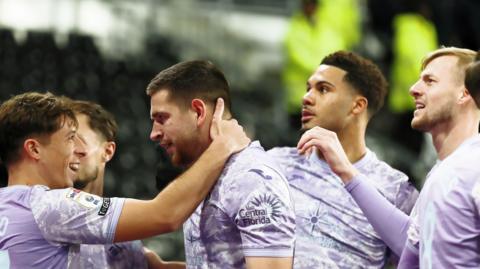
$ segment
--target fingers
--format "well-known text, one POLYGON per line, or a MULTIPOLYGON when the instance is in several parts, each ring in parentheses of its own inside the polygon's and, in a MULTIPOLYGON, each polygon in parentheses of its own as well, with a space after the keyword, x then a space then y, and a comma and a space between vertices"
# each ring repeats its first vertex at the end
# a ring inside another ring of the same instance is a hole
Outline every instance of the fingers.
POLYGON ((313 139, 324 140, 333 140, 337 139, 335 133, 326 129, 319 127, 314 127, 304 133, 297 144, 297 149, 301 149, 306 146, 304 144, 313 139))
POLYGON ((222 98, 218 98, 216 103, 215 110, 213 115, 213 119, 218 121, 222 119, 224 111, 224 100, 222 98))

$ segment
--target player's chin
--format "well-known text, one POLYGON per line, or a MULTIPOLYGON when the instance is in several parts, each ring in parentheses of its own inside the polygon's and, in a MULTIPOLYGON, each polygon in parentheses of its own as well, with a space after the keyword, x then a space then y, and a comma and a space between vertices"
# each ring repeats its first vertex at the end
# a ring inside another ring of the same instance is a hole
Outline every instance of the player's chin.
POLYGON ((309 122, 304 122, 306 123, 302 123, 301 127, 301 131, 306 131, 312 128, 313 128, 312 124, 309 124, 309 122))

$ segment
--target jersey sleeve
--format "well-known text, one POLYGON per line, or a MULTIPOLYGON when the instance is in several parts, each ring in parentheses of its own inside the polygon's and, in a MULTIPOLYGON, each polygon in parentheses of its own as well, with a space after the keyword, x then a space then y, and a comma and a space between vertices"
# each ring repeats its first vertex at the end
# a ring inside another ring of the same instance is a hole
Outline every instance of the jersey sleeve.
POLYGON ((238 197, 239 201, 239 205, 238 210, 235 214, 235 222, 240 232, 244 256, 289 257, 293 256, 293 250, 295 231, 295 219, 293 207, 285 180, 274 170, 266 166, 259 168, 252 168, 238 178, 238 181, 242 181, 244 192, 238 197))
POLYGON ((46 239, 52 243, 61 244, 69 243, 72 244, 105 244, 112 243, 114 238, 116 228, 124 203, 124 198, 104 198, 72 188, 65 189, 51 190, 38 186, 33 188, 30 200, 32 212, 35 220, 40 230, 46 239))

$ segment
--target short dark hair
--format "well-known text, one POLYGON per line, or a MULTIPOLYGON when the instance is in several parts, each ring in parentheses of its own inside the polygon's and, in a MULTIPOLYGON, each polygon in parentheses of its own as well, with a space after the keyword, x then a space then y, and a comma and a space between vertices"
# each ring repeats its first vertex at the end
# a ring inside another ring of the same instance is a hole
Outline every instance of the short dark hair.
MULTIPOLYGON (((19 150, 22 146, 24 140, 32 136, 41 138, 51 134, 62 128, 70 119, 76 127, 78 124, 71 106, 71 100, 65 97, 56 95, 49 93, 27 92, 12 97, 0 105, 0 160, 6 165, 15 162, 20 158, 19 150)), ((49 139, 46 143, 50 143, 49 139)))
POLYGON ((105 141, 115 141, 118 129, 118 126, 113 115, 105 109, 100 105, 93 102, 76 100, 77 101, 73 101, 72 107, 75 113, 87 115, 88 119, 89 126, 96 132, 102 136, 105 141))
POLYGON ((369 60, 353 52, 342 51, 338 51, 327 56, 322 60, 321 64, 337 67, 345 71, 344 80, 352 86, 357 91, 368 100, 368 113, 370 117, 372 116, 383 106, 385 97, 387 93, 388 84, 384 76, 376 64, 369 60))
POLYGON ((477 108, 480 108, 480 51, 478 51, 474 62, 470 64, 466 70, 465 81, 465 85, 468 90, 474 99, 475 102, 477 106, 477 108))
POLYGON ((223 73, 212 63, 208 61, 196 60, 192 61, 187 61, 176 64, 158 73, 151 81, 147 87, 147 93, 150 97, 155 93, 161 90, 169 90, 171 98, 182 103, 187 107, 193 98, 200 98, 206 102, 215 105, 216 101, 220 97, 225 100, 225 111, 231 111, 231 102, 229 85, 223 73))

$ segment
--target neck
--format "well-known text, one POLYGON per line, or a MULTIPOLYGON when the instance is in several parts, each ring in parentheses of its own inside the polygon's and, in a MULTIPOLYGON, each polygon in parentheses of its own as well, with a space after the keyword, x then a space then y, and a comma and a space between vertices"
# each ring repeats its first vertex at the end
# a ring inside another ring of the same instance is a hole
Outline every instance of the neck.
POLYGON ((362 127, 360 123, 359 124, 348 127, 338 132, 337 135, 342 146, 350 162, 354 163, 360 160, 366 153, 365 133, 366 127, 362 127))
POLYGON ((452 120, 448 122, 441 124, 437 126, 432 130, 430 130, 434 146, 436 150, 438 159, 443 160, 456 150, 464 141, 478 134, 479 119, 477 113, 465 113, 461 115, 462 119, 460 120, 452 120))
POLYGON ((7 167, 8 175, 8 186, 19 185, 25 185, 29 186, 38 185, 43 185, 51 187, 48 182, 35 167, 35 166, 24 161, 20 161, 19 163, 12 164, 7 167))
POLYGON ((98 176, 92 181, 84 188, 81 190, 83 191, 100 196, 103 196, 104 184, 104 170, 102 170, 98 172, 98 176))

